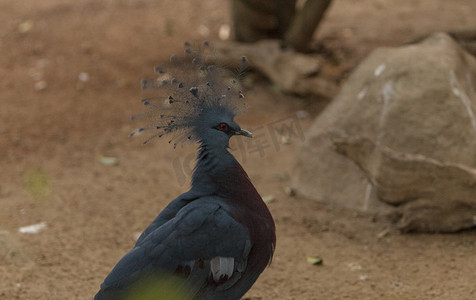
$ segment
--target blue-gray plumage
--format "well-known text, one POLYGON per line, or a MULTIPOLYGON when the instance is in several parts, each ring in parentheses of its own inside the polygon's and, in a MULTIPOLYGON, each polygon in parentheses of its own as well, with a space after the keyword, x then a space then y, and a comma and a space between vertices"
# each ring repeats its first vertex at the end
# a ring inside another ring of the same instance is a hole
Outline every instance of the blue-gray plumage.
POLYGON ((234 135, 251 137, 251 133, 243 129, 232 119, 246 107, 242 101, 243 95, 231 73, 214 65, 207 64, 206 53, 193 49, 186 43, 186 58, 181 60, 174 56, 169 67, 155 69, 160 78, 143 82, 143 88, 151 88, 156 92, 166 91, 166 95, 149 97, 142 101, 150 109, 141 115, 149 118, 150 124, 134 131, 131 136, 150 130, 156 131, 152 137, 160 137, 167 134, 175 134, 170 142, 178 143, 189 140, 198 142, 199 146, 196 166, 193 173, 191 189, 171 202, 142 234, 131 251, 120 260, 104 281, 95 299, 239 299, 248 291, 272 258, 276 242, 274 221, 269 211, 244 170, 228 150, 230 138, 234 135))

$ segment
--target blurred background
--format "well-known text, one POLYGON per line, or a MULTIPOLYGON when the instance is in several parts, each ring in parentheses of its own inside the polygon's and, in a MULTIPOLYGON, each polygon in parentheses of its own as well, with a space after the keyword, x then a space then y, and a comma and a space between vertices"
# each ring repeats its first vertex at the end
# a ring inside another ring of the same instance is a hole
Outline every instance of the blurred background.
POLYGON ((170 54, 182 54, 184 42, 210 41, 228 61, 239 60, 243 53, 251 58, 243 85, 249 110, 237 119, 241 126, 254 132, 258 142, 250 146, 237 138, 231 142, 233 151, 268 204, 276 222, 278 239, 274 261, 247 295, 247 299, 464 299, 476 298, 474 275, 476 257, 475 232, 471 230, 452 235, 434 234, 403 235, 387 219, 326 204, 297 195, 292 184, 296 167, 296 155, 306 137, 304 133, 345 84, 353 70, 376 48, 399 46, 419 41, 435 32, 449 32, 471 53, 476 29, 476 2, 472 0, 374 0, 282 1, 162 0, 88 0, 64 1, 0 0, 0 299, 91 299, 105 276, 121 256, 132 247, 137 236, 171 200, 188 189, 188 177, 193 164, 195 145, 175 149, 164 140, 156 140, 142 147, 143 137, 129 139, 128 134, 139 125, 130 121, 130 116, 142 111, 140 80, 154 77, 153 68, 169 60, 170 54), (276 124, 287 125, 287 135, 272 135, 276 124), (303 84, 288 84, 293 76, 303 78, 303 84), (305 16, 310 9, 313 4, 322 10, 305 16), (269 37, 280 41, 262 44, 269 37))

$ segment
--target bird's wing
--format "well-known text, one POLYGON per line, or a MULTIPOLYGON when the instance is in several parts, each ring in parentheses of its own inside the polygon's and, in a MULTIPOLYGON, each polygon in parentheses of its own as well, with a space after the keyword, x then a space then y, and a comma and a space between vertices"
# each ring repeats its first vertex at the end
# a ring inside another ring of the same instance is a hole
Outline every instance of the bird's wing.
POLYGON ((144 231, 140 236, 136 242, 135 247, 141 244, 148 235, 164 224, 168 221, 174 218, 177 214, 184 206, 197 199, 200 198, 197 194, 196 196, 191 190, 181 195, 169 203, 161 212, 156 218, 144 231))
MULTIPOLYGON (((176 273, 185 280, 192 294, 200 293, 204 286, 212 284, 218 289, 226 289, 230 287, 240 278, 246 267, 246 260, 251 248, 251 244, 248 229, 231 217, 225 205, 221 205, 218 197, 207 197, 195 200, 184 206, 174 217, 151 232, 143 239, 141 243, 123 257, 104 281, 98 294, 108 294, 108 290, 114 294, 128 287, 142 277, 155 276, 176 273)), ((110 299, 107 297, 99 297, 96 299, 110 299)))

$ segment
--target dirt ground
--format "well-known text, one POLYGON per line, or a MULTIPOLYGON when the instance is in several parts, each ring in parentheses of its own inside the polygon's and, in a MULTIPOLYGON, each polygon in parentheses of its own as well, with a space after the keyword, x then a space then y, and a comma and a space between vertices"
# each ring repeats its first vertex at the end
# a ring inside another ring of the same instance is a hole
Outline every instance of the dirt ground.
MULTIPOLYGON (((84 0, 68 1, 0 0, 0 299, 92 299, 101 282, 120 257, 132 247, 137 233, 142 231, 170 200, 187 190, 189 162, 195 146, 174 149, 163 139, 141 147, 141 139, 126 138, 135 125, 129 121, 130 115, 141 111, 139 80, 153 75, 152 68, 180 51, 184 41, 217 40, 220 27, 230 23, 228 1, 128 0, 106 1, 84 0), (35 234, 20 233, 18 228, 44 222, 47 227, 35 234), (117 162, 100 158, 113 157, 117 162)), ((400 234, 385 220, 328 207, 285 194, 299 140, 294 136, 285 144, 274 144, 274 140, 265 136, 269 145, 262 152, 240 151, 240 142, 236 140, 231 144, 262 196, 274 196, 275 200, 268 204, 276 222, 278 243, 273 264, 262 275, 246 296, 250 299, 476 299, 476 231, 447 235, 400 234), (318 256, 324 260, 322 265, 309 265, 307 258, 318 256)), ((335 0, 316 37, 344 50, 344 60, 360 60, 377 46, 403 44, 433 31, 476 29, 476 2, 472 0, 335 0)), ((295 111, 306 110, 310 117, 299 119, 299 125, 305 130, 326 102, 281 95, 264 81, 257 80, 246 92, 246 99, 251 108, 238 119, 243 128, 266 131, 276 121, 292 122, 295 111)))

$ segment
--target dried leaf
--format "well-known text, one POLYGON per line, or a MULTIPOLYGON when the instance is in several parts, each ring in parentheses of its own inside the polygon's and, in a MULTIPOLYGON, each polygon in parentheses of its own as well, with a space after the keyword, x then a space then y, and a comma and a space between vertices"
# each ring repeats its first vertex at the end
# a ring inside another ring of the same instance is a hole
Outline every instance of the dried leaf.
POLYGON ((288 186, 286 187, 285 187, 284 191, 286 195, 292 197, 296 195, 296 193, 295 189, 289 186, 288 186))
POLYGON ((389 228, 385 229, 379 233, 378 232, 377 238, 380 239, 381 239, 389 234, 389 229, 387 229, 389 228))
POLYGON ((275 199, 275 197, 273 195, 270 195, 262 197, 263 201, 266 203, 270 203, 274 201, 275 199))
POLYGON ((307 257, 307 261, 309 264, 316 265, 322 265, 323 263, 323 259, 320 257, 307 257))
POLYGON ((101 156, 99 160, 103 165, 111 166, 115 166, 118 165, 118 159, 114 157, 109 157, 101 156))
POLYGON ((42 230, 46 228, 47 226, 46 222, 41 222, 41 223, 30 225, 31 226, 20 227, 18 230, 19 233, 34 234, 35 234, 42 230))
POLYGON ((28 170, 25 176, 24 186, 30 195, 34 200, 44 200, 50 195, 51 191, 51 185, 49 177, 42 169, 38 168, 32 168, 28 170))

